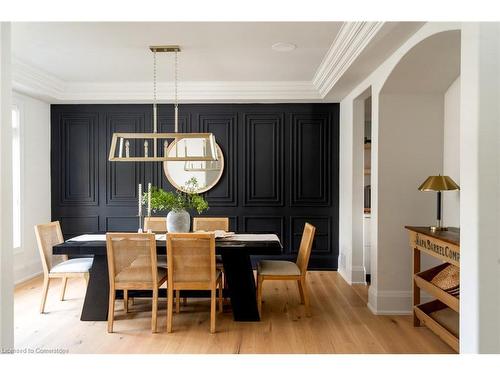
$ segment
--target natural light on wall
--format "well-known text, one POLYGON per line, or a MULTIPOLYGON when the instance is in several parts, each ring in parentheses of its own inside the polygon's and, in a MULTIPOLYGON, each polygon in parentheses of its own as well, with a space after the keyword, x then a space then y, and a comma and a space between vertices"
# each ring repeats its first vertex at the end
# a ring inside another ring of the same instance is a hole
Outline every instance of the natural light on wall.
POLYGON ((15 249, 21 247, 21 207, 20 203, 21 189, 21 158, 20 135, 20 114, 19 109, 15 106, 13 106, 12 111, 12 156, 13 196, 13 248, 15 249))

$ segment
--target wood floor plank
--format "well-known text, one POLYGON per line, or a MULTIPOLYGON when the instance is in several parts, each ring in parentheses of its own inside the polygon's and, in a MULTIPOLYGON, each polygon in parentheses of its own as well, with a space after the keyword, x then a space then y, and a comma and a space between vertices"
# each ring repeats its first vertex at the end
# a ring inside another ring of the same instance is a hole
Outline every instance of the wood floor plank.
POLYGON ((224 353, 230 354, 267 353, 454 353, 449 347, 425 327, 413 328, 410 316, 376 316, 367 307, 367 287, 362 285, 349 286, 337 272, 313 271, 307 274, 312 316, 306 317, 304 306, 300 304, 300 295, 295 281, 265 281, 263 291, 262 321, 258 322, 234 322, 229 309, 217 314, 216 334, 209 334, 210 299, 190 298, 179 314, 174 314, 173 334, 166 334, 166 299, 160 299, 158 317, 158 333, 152 334, 150 329, 151 315, 151 300, 136 298, 127 315, 123 310, 122 301, 117 301, 116 309, 115 334, 106 333, 106 322, 83 322, 79 320, 85 291, 85 283, 77 279, 68 280, 65 302, 59 301, 60 281, 56 280, 49 290, 45 314, 39 314, 38 309, 42 288, 42 278, 38 277, 15 287, 15 348, 57 348, 68 349, 70 353, 142 353, 201 354, 224 353))

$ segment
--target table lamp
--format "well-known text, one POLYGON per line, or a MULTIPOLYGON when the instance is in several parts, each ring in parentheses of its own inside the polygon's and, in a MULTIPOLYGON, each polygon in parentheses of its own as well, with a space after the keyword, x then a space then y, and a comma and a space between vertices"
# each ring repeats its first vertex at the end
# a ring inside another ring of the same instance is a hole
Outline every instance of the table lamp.
POLYGON ((430 230, 434 232, 437 231, 446 231, 448 228, 442 226, 442 191, 451 191, 460 190, 459 186, 448 176, 443 176, 440 175, 436 176, 430 176, 422 183, 418 189, 421 191, 437 191, 437 226, 431 226, 430 230))

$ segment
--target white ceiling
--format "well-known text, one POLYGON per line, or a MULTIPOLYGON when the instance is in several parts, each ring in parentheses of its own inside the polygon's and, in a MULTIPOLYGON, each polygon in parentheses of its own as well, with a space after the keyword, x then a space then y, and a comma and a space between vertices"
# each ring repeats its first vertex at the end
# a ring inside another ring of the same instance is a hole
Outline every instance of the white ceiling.
MULTIPOLYGON (((152 80, 153 54, 149 49, 149 45, 178 44, 182 50, 179 54, 179 79, 190 81, 297 81, 310 80, 342 26, 342 22, 253 22, 249 23, 171 22, 85 22, 63 23, 44 22, 40 23, 14 23, 12 27, 13 55, 21 61, 34 66, 65 81, 80 82, 102 82, 145 81, 152 80), (275 42, 291 42, 298 47, 292 52, 276 52, 270 48, 275 42)), ((159 80, 173 80, 173 54, 158 54, 159 80)))
MULTIPOLYGON (((150 102, 152 97, 153 54, 149 49, 149 45, 178 44, 182 50, 179 54, 179 101, 184 102, 337 102, 359 83, 423 24, 415 22, 60 22, 12 23, 13 77, 13 89, 53 103, 150 102), (290 52, 277 52, 270 47, 277 42, 288 42, 298 47, 290 52)), ((159 53, 158 58, 158 97, 160 101, 173 100, 173 54, 159 53)))
POLYGON ((383 88, 383 93, 391 94, 412 93, 444 93, 460 74, 460 66, 461 40, 459 30, 441 32, 422 41, 408 52, 401 60, 392 72, 385 84, 383 88))

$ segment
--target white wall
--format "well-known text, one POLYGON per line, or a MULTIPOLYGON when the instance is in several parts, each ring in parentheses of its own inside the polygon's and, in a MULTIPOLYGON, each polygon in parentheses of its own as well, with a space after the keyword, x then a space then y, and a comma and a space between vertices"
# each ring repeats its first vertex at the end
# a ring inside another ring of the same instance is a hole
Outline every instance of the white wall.
MULTIPOLYGON (((457 78, 451 85, 446 92, 444 96, 444 138, 443 161, 443 174, 449 176, 460 186, 460 78, 457 78)), ((460 227, 460 193, 457 191, 443 192, 443 226, 460 227)))
POLYGON ((0 27, 0 213, 0 330, 0 348, 8 349, 13 347, 14 342, 13 311, 12 236, 12 194, 11 183, 12 179, 11 156, 11 145, 12 141, 11 120, 11 32, 9 23, 1 22, 0 27))
POLYGON ((34 225, 49 222, 51 218, 50 173, 50 105, 42 101, 14 92, 12 102, 20 109, 21 123, 21 184, 22 188, 21 195, 21 248, 14 251, 14 282, 18 283, 34 276, 42 272, 42 267, 34 233, 34 225))
POLYGON ((364 101, 370 94, 370 90, 367 90, 353 101, 340 103, 340 124, 346 123, 355 124, 346 129, 341 129, 340 134, 340 175, 339 193, 341 198, 339 208, 342 219, 339 223, 339 244, 340 249, 339 254, 338 271, 348 283, 364 283, 363 250, 363 240, 364 168, 364 101))
POLYGON ((411 311, 412 263, 411 251, 408 246, 408 234, 403 225, 425 226, 435 222, 436 212, 436 193, 425 193, 418 191, 418 187, 428 176, 441 171, 443 156, 443 94, 380 94, 379 101, 378 153, 378 193, 377 197, 378 211, 378 226, 372 230, 377 231, 378 251, 372 258, 376 257, 378 275, 377 280, 378 290, 370 289, 371 298, 370 306, 374 311, 388 313, 407 313, 411 311))
POLYGON ((460 351, 467 353, 500 353, 500 179, 500 23, 465 23, 462 30, 461 66, 460 133, 460 163, 461 193, 460 212, 461 234, 460 313, 460 351))

